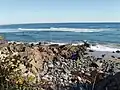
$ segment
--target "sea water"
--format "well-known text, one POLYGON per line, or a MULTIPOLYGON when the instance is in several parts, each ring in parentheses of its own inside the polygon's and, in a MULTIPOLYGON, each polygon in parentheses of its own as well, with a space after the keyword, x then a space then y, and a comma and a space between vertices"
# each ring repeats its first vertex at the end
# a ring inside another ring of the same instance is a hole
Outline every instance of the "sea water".
POLYGON ((108 51, 114 51, 119 49, 120 47, 120 23, 35 23, 33 24, 22 24, 4 25, 0 25, 0 35, 4 36, 8 41, 28 42, 38 42, 42 41, 56 43, 72 43, 76 44, 77 43, 81 43, 81 41, 87 40, 89 43, 94 44, 90 47, 95 50, 108 51))

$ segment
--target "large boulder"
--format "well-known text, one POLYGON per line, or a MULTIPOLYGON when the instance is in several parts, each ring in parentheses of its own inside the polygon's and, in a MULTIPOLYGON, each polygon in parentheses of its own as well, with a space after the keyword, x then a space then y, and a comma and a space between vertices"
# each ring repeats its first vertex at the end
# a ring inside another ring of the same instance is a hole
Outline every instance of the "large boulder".
POLYGON ((120 90, 120 72, 116 73, 115 75, 111 75, 106 78, 100 82, 96 85, 96 89, 94 90, 120 90))

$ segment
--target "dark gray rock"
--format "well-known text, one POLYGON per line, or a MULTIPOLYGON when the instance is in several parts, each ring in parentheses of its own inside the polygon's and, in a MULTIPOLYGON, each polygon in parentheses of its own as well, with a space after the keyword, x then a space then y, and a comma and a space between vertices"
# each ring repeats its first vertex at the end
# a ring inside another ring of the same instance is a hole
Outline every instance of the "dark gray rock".
POLYGON ((116 73, 115 75, 111 75, 106 78, 102 81, 97 84, 95 90, 120 90, 120 72, 116 73))

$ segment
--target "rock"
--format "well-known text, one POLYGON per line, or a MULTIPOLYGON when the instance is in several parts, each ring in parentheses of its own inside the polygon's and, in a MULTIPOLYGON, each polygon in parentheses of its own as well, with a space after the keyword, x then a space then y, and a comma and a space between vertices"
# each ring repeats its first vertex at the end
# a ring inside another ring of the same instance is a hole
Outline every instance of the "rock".
POLYGON ((111 53, 116 53, 114 51, 111 53))
POLYGON ((96 67, 94 68, 100 67, 94 62, 93 62, 88 66, 92 67, 96 67))
POLYGON ((90 44, 89 43, 84 41, 84 46, 89 47, 90 47, 90 44))
POLYGON ((111 57, 114 58, 116 57, 112 55, 111 57))
POLYGON ((117 49, 116 53, 120 53, 119 49, 118 51, 117 49))
POLYGON ((120 72, 116 73, 115 75, 109 76, 107 77, 96 85, 96 89, 94 90, 107 90, 105 89, 110 90, 120 90, 120 85, 119 87, 120 83, 120 72))
POLYGON ((61 48, 59 49, 63 49, 66 45, 62 45, 58 47, 61 48))
POLYGON ((97 58, 97 60, 102 60, 102 58, 97 58))
MULTIPOLYGON (((34 45, 30 46, 30 44, 26 44, 18 43, 20 44, 14 43, 15 44, 12 43, 7 45, 0 48, 0 62, 2 66, 7 66, 11 65, 13 67, 11 68, 18 67, 14 70, 15 72, 21 69, 22 77, 27 78, 29 75, 29 79, 34 81, 33 82, 35 83, 35 81, 42 82, 44 82, 44 84, 40 84, 44 90, 49 89, 47 90, 52 89, 57 90, 56 88, 60 87, 60 90, 75 90, 93 90, 91 89, 94 83, 95 90, 105 90, 104 86, 111 90, 111 89, 118 88, 115 90, 120 90, 117 85, 117 82, 120 86, 119 81, 119 74, 115 74, 120 71, 120 67, 119 63, 120 63, 119 59, 106 60, 102 60, 102 58, 96 58, 92 56, 86 55, 85 54, 86 50, 86 46, 82 45, 77 46, 65 45, 60 45, 62 46, 56 45, 41 45, 43 44, 38 45, 34 45), (3 64, 7 62, 10 64, 3 64), (19 65, 13 65, 17 63, 19 65), (71 87, 70 89, 66 88, 71 87), (109 76, 112 75, 111 77, 109 76)), ((112 56, 111 56, 111 57, 115 58, 112 56)), ((89 51, 92 52, 94 51, 89 51)), ((103 57, 105 56, 104 54, 103 57)))
POLYGON ((93 50, 89 50, 89 52, 95 52, 93 50))
POLYGON ((54 66, 52 62, 48 62, 48 68, 53 68, 54 66))
POLYGON ((52 44, 48 46, 52 47, 58 47, 60 45, 58 44, 52 44))
POLYGON ((120 57, 117 58, 120 59, 120 57))
POLYGON ((105 53, 104 55, 103 53, 102 58, 105 57, 105 53))
POLYGON ((84 53, 84 55, 88 55, 88 53, 84 53))

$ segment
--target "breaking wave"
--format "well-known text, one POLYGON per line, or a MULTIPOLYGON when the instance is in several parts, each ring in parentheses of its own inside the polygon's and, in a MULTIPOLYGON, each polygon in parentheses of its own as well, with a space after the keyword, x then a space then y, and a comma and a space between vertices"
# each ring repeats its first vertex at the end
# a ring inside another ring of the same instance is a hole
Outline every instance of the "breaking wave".
POLYGON ((87 48, 95 51, 102 51, 113 52, 114 50, 114 52, 118 50, 119 52, 120 50, 120 48, 118 47, 111 46, 103 45, 97 44, 99 45, 92 46, 91 44, 90 48, 87 48))
POLYGON ((0 29, 0 33, 6 33, 15 32, 19 32, 19 30, 15 29, 0 29))
POLYGON ((18 32, 31 31, 55 31, 58 32, 56 31, 61 32, 59 31, 63 32, 65 31, 72 32, 97 32, 108 31, 115 30, 113 29, 100 28, 96 29, 84 28, 56 28, 52 27, 50 28, 38 28, 40 29, 36 28, 37 29, 33 28, 24 28, 10 29, 0 29, 0 33, 13 32, 18 32))
POLYGON ((34 29, 20 28, 17 29, 20 31, 64 31, 77 32, 98 32, 105 31, 114 30, 112 29, 108 29, 102 28, 96 29, 82 28, 56 28, 52 27, 50 28, 46 28, 34 29))

